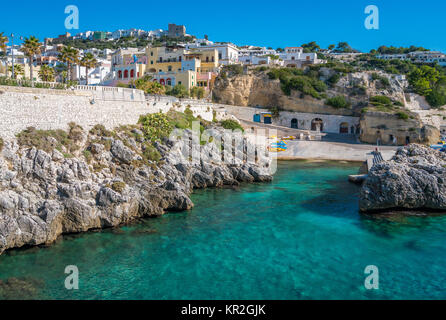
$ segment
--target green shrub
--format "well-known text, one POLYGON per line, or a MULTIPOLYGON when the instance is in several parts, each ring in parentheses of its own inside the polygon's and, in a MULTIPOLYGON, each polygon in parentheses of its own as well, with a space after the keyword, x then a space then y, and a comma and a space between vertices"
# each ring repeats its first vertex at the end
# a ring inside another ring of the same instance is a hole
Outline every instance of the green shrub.
POLYGON ((370 98, 370 102, 371 104, 376 106, 381 105, 392 105, 392 101, 389 97, 385 96, 375 96, 370 98))
POLYGON ((116 87, 125 88, 129 88, 129 85, 125 83, 119 82, 116 84, 116 87))
POLYGON ((334 97, 327 99, 325 103, 328 105, 338 109, 343 108, 348 108, 350 107, 350 103, 348 102, 344 96, 338 96, 334 97))
POLYGON ((115 181, 117 182, 113 182, 111 186, 111 189, 115 191, 115 192, 122 193, 122 192, 125 188, 126 184, 125 183, 120 181, 115 181))
POLYGON ((158 141, 165 137, 168 137, 173 128, 169 118, 166 114, 160 113, 155 113, 153 114, 148 114, 140 117, 138 123, 142 125, 142 129, 147 139, 153 141, 158 141))
POLYGON ((4 145, 4 141, 0 136, 0 153, 2 150, 4 145))
POLYGON ((180 98, 185 98, 189 96, 189 93, 185 86, 181 84, 176 84, 174 87, 170 88, 166 91, 166 94, 180 98))
POLYGON ((336 85, 339 81, 341 77, 342 76, 338 73, 334 73, 331 77, 327 79, 327 83, 332 87, 336 85))
POLYGON ((92 155, 91 151, 87 150, 85 150, 84 149, 83 154, 86 159, 87 163, 90 163, 92 159, 92 155))
POLYGON ((426 97, 427 102, 434 108, 438 108, 444 105, 446 105, 446 93, 444 93, 436 89, 433 90, 433 91, 429 93, 426 97))
POLYGON ((234 120, 224 120, 220 122, 222 123, 221 124, 224 129, 237 130, 237 129, 242 131, 243 133, 244 131, 243 127, 236 121, 234 120))
POLYGON ((396 114, 399 118, 400 119, 405 120, 409 119, 409 115, 406 113, 402 111, 397 112, 396 114))
POLYGON ((223 71, 227 72, 230 76, 239 75, 243 74, 243 66, 238 64, 234 64, 230 65, 227 65, 223 67, 223 71))
POLYGON ((205 90, 201 87, 192 87, 194 88, 190 89, 190 96, 192 97, 196 97, 197 99, 201 99, 203 98, 205 94, 205 90))
POLYGON ((269 69, 267 68, 269 67, 263 66, 259 66, 261 67, 258 67, 254 70, 257 72, 263 72, 269 69))
POLYGON ((294 68, 274 68, 267 74, 270 79, 279 79, 281 83, 281 87, 283 92, 287 95, 291 95, 292 90, 296 90, 300 91, 304 95, 309 95, 316 99, 320 99, 321 97, 320 93, 326 91, 327 88, 325 83, 319 80, 319 71, 311 69, 305 74, 302 70, 294 68))
POLYGON ((96 124, 89 132, 94 135, 98 136, 111 137, 114 135, 112 131, 107 130, 104 126, 100 124, 96 124))
POLYGON ((153 145, 146 143, 143 147, 143 152, 142 156, 144 160, 144 161, 147 165, 148 160, 155 162, 157 162, 161 159, 161 155, 159 152, 153 145))
POLYGON ((79 147, 75 144, 75 140, 71 139, 66 131, 62 130, 38 130, 33 127, 29 127, 16 135, 19 146, 35 147, 46 152, 51 152, 55 149, 61 150, 63 145, 68 151, 76 151, 79 147), (50 137, 55 139, 55 143, 50 143, 50 137))
POLYGON ((390 82, 388 78, 380 75, 377 73, 372 73, 372 81, 379 80, 382 86, 386 87, 390 86, 390 82))

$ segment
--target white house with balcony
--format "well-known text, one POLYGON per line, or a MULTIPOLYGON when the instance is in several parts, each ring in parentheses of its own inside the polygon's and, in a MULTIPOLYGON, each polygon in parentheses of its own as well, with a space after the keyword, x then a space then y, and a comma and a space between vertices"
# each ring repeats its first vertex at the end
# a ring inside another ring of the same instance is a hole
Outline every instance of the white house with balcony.
POLYGON ((225 65, 238 63, 239 59, 239 50, 234 44, 230 43, 216 43, 208 42, 210 43, 196 42, 192 43, 188 43, 183 46, 188 50, 198 48, 201 50, 212 50, 216 49, 218 52, 218 59, 219 63, 225 65))
POLYGON ((304 53, 302 47, 286 47, 283 52, 278 55, 284 62, 284 66, 287 67, 301 68, 307 65, 322 63, 324 61, 317 58, 317 53, 304 53))

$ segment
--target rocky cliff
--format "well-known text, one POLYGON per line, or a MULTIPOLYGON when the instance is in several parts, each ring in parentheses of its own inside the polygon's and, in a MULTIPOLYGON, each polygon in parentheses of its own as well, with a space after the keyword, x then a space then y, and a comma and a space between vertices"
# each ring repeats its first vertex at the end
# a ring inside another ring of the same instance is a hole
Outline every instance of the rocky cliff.
MULTIPOLYGON (((404 101, 404 86, 399 82, 388 75, 382 74, 381 77, 388 80, 388 84, 384 87, 379 80, 374 80, 372 72, 358 72, 339 75, 339 80, 334 84, 327 87, 323 94, 323 98, 317 99, 309 95, 304 95, 298 90, 292 90, 289 95, 283 93, 280 79, 271 79, 268 75, 269 69, 262 71, 252 69, 242 74, 229 74, 229 76, 217 78, 213 92, 213 97, 216 102, 240 106, 250 106, 277 107, 282 110, 299 112, 353 116, 359 116, 361 108, 367 105, 368 96, 385 95, 397 101, 404 101), (350 108, 334 108, 325 103, 325 98, 338 96, 339 95, 346 96, 350 103, 350 108)), ((318 75, 312 77, 327 83, 336 73, 333 69, 322 67, 317 71, 318 75)))
POLYGON ((392 160, 378 164, 372 167, 361 189, 359 201, 360 210, 364 212, 398 209, 427 209, 443 211, 446 210, 446 154, 421 145, 411 144, 398 150, 392 160))
MULTIPOLYGON (((196 164, 183 154, 191 139, 174 140, 165 138, 163 143, 157 142, 149 143, 153 148, 148 148, 147 139, 137 127, 112 134, 106 134, 98 130, 87 133, 78 127, 74 127, 76 132, 67 136, 61 132, 52 132, 48 137, 39 131, 32 135, 25 136, 27 145, 23 145, 23 136, 20 145, 17 140, 5 141, 0 156, 0 253, 9 248, 52 243, 60 234, 82 232, 90 229, 111 227, 127 223, 139 217, 162 215, 167 210, 188 210, 194 205, 188 196, 194 188, 217 187, 225 185, 236 185, 242 182, 262 182, 271 180, 269 158, 258 152, 257 158, 263 161, 256 164, 236 161, 229 165, 223 162, 221 157, 222 149, 216 143, 198 144, 193 151, 201 153, 201 159, 196 164), (54 148, 59 142, 52 136, 61 137, 64 142, 71 137, 74 142, 71 149, 76 151, 72 154, 67 154, 67 148, 54 148), (143 159, 148 153, 152 153, 152 160, 143 159), (29 147, 33 142, 41 147, 29 147), (37 136, 40 140, 34 141, 37 136)), ((246 149, 236 149, 236 154, 244 153, 246 149)), ((215 126, 212 130, 219 134, 219 129, 215 126)), ((186 130, 186 136, 191 132, 186 130)))
POLYGON ((374 144, 378 142, 381 144, 388 144, 405 145, 409 143, 433 144, 438 142, 440 138, 440 131, 436 127, 423 123, 419 116, 416 114, 403 112, 399 114, 394 114, 386 112, 374 111, 367 111, 362 114, 360 120, 361 133, 360 138, 362 142, 374 144))

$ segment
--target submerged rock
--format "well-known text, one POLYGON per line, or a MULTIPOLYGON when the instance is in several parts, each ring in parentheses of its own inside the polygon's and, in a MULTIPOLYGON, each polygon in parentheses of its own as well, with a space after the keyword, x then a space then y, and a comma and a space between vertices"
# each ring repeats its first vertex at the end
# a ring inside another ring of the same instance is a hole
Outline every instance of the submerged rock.
POLYGON ((412 144, 405 147, 399 148, 394 157, 389 161, 378 164, 372 167, 360 191, 359 205, 361 212, 374 211, 379 211, 397 209, 409 209, 446 210, 446 154, 418 144, 412 144))

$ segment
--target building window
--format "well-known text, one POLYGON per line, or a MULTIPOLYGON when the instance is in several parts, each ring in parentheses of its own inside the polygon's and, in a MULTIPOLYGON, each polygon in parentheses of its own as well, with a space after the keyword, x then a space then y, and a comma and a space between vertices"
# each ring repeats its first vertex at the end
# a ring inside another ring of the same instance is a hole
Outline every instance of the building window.
POLYGON ((151 65, 153 65, 153 61, 151 61, 151 65))
POLYGON ((130 72, 130 77, 133 78, 134 78, 134 72, 133 68, 130 72))
POLYGON ((121 79, 122 79, 122 72, 120 69, 118 72, 118 78, 121 79))
POLYGON ((125 70, 124 73, 124 77, 125 79, 128 78, 128 70, 125 70))
POLYGON ((151 56, 153 56, 153 52, 151 52, 151 56))

